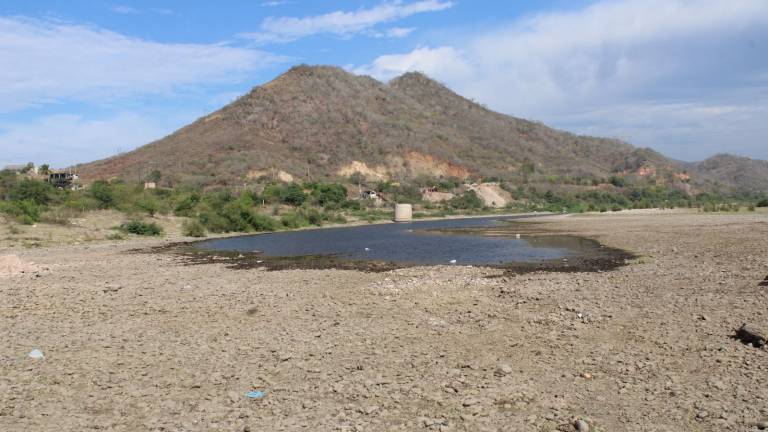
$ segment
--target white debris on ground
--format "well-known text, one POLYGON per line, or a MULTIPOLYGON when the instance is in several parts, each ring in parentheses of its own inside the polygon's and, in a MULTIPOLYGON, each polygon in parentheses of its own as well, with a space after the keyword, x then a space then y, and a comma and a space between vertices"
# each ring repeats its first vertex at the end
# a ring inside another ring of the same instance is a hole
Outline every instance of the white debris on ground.
POLYGON ((38 268, 33 263, 24 261, 15 255, 0 255, 0 277, 8 277, 36 271, 38 268))

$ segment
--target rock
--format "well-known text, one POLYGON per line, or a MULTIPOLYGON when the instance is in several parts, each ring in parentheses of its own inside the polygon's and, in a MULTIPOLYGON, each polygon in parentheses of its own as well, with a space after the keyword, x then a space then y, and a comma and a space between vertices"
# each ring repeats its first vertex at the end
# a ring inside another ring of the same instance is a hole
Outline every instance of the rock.
POLYGON ((574 422, 574 427, 576 431, 583 432, 590 432, 590 427, 589 425, 586 421, 579 419, 574 422))
POLYGON ((755 423, 755 426, 760 430, 764 430, 768 429, 768 419, 760 421, 759 421, 755 423))
POLYGON ((502 377, 500 376, 505 376, 510 374, 514 371, 513 370, 511 366, 507 364, 500 364, 496 369, 494 373, 497 376, 502 377))
POLYGON ((363 409, 363 413, 367 415, 371 415, 378 411, 379 411, 380 407, 375 405, 371 405, 363 409))
POLYGON ((587 380, 594 378, 592 377, 594 376, 590 373, 586 372, 581 374, 582 378, 583 378, 587 380))
POLYGON ((480 400, 475 398, 468 398, 470 399, 465 399, 462 403, 463 406, 467 407, 479 404, 480 402, 480 400))

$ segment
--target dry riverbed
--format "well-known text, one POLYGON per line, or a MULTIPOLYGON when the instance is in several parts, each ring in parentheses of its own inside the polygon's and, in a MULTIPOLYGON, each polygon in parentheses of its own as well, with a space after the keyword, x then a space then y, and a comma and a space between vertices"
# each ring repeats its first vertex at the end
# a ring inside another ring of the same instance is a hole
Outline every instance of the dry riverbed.
POLYGON ((0 431, 79 431, 96 429, 120 431, 397 430, 486 431, 573 431, 575 419, 586 421, 592 431, 666 431, 757 430, 756 423, 768 418, 767 351, 745 345, 730 337, 743 322, 768 330, 768 287, 758 286, 768 273, 768 217, 767 213, 713 214, 671 211, 554 217, 537 220, 534 229, 594 238, 608 246, 637 253, 629 265, 602 272, 507 274, 504 270, 456 266, 416 267, 386 271, 229 269, 225 263, 190 264, 182 257, 167 253, 133 253, 132 249, 157 245, 161 242, 101 242, 30 249, 6 247, 0 255, 18 255, 21 272, 0 273, 0 431), (35 347, 45 354, 44 360, 26 356, 35 347), (264 391, 264 398, 246 398, 251 390, 264 391))

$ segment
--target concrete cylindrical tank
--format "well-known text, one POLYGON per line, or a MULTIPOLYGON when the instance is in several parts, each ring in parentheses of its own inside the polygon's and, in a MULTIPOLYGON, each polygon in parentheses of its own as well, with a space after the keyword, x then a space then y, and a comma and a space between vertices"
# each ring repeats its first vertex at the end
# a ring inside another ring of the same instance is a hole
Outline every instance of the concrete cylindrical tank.
POLYGON ((412 204, 396 204, 395 209, 395 222, 408 222, 412 221, 412 204))

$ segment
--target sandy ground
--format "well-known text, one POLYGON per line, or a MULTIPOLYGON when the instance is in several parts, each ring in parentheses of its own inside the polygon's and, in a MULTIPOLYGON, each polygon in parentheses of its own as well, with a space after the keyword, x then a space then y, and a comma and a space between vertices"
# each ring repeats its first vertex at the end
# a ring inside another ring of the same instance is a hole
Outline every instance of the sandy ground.
POLYGON ((592 431, 674 431, 757 430, 754 423, 768 417, 768 357, 766 351, 747 346, 729 337, 743 322, 768 330, 767 288, 757 286, 768 273, 768 213, 702 214, 680 212, 624 213, 542 219, 548 229, 595 237, 605 244, 634 251, 641 256, 630 265, 605 273, 539 273, 498 277, 501 271, 467 267, 418 267, 377 274, 334 270, 230 270, 219 264, 184 266, 176 256, 127 253, 137 242, 101 242, 40 248, 5 247, 0 254, 14 254, 38 270, 0 279, 0 431, 190 431, 329 430, 382 431, 401 430, 484 431, 569 431, 575 419, 588 421, 592 431), (35 347, 46 356, 38 361, 26 356, 35 347), (264 391, 263 399, 245 398, 250 390, 264 391))

